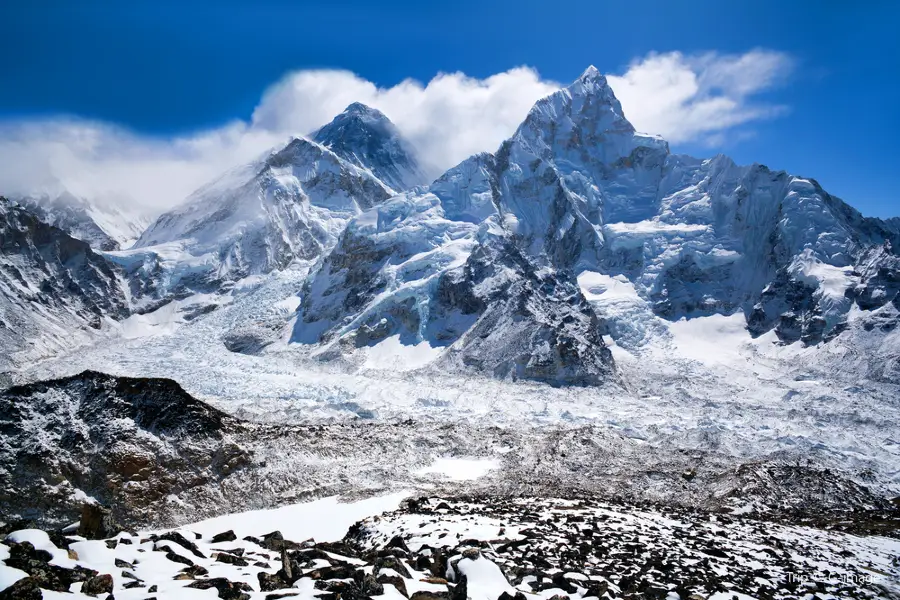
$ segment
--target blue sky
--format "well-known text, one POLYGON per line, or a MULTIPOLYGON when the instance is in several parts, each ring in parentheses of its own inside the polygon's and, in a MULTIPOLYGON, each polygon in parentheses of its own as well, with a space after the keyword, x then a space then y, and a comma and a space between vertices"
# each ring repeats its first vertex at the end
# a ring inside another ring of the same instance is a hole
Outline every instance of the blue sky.
MULTIPOLYGON (((896 182, 900 60, 900 2, 653 2, 472 2, 465 0, 451 3, 389 2, 4 2, 0 10, 0 117, 7 127, 68 119, 118 126, 145 145, 215 130, 232 121, 254 123, 264 92, 290 72, 307 69, 343 69, 386 90, 410 77, 425 84, 440 72, 460 72, 479 80, 524 65, 535 69, 543 82, 569 82, 591 63, 606 73, 622 75, 654 53, 665 57, 676 51, 695 70, 701 58, 741 57, 756 49, 780 60, 767 79, 739 100, 756 116, 710 132, 676 134, 672 149, 706 157, 722 150, 741 163, 759 162, 818 179, 827 189, 872 216, 900 216, 896 182)), ((30 129, 33 135, 51 135, 44 129, 30 129)), ((532 82, 529 93, 542 89, 532 82)))

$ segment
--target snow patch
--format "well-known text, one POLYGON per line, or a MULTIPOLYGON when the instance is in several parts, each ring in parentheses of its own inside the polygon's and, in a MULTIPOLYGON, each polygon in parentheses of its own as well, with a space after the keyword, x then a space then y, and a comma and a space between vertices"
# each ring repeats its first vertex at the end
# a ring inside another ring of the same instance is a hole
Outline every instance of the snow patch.
POLYGON ((688 319, 684 318, 669 324, 669 330, 674 337, 673 345, 678 353, 685 358, 698 361, 707 365, 728 364, 738 360, 742 360, 741 349, 743 345, 753 340, 746 328, 746 322, 742 313, 736 313, 730 316, 720 315, 713 315, 688 319))
POLYGON ((367 349, 364 367, 370 369, 404 371, 411 371, 425 366, 439 357, 444 348, 431 346, 429 342, 424 340, 416 344, 403 344, 400 339, 400 334, 389 337, 367 349))
POLYGON ((361 519, 384 512, 397 509, 401 501, 409 495, 406 490, 391 494, 350 503, 340 503, 338 497, 329 497, 306 503, 290 505, 274 509, 251 511, 212 518, 187 526, 186 529, 197 532, 205 537, 210 537, 227 530, 233 530, 238 538, 277 530, 281 532, 286 539, 297 540, 304 540, 312 538, 319 542, 340 540, 346 533, 348 528, 361 519))

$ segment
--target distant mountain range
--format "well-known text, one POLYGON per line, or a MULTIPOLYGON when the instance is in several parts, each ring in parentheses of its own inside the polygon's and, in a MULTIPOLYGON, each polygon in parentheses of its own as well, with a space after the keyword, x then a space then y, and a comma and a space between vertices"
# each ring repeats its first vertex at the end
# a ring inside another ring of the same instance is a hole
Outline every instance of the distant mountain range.
MULTIPOLYGON (((753 337, 772 333, 781 344, 826 345, 843 334, 851 344, 856 331, 878 331, 890 347, 900 314, 900 220, 868 219, 810 179, 756 165, 741 167, 723 155, 704 160, 671 153, 665 140, 635 132, 604 77, 592 66, 571 85, 537 102, 517 131, 494 152, 472 156, 429 184, 424 179, 413 149, 384 114, 356 102, 327 125, 211 182, 138 233, 139 224, 68 195, 4 202, 0 220, 4 233, 2 331, 6 367, 62 350, 48 340, 161 307, 195 295, 229 293, 239 281, 285 269, 308 268, 295 315, 277 327, 265 323, 268 338, 241 350, 257 352, 277 339, 307 347, 319 359, 343 361, 392 337, 410 348, 425 343, 434 355, 433 366, 550 382, 555 385, 599 383, 617 378, 613 346, 634 353, 663 342, 665 323, 710 316, 740 314, 753 337)), ((873 371, 894 382, 900 369, 896 353, 882 352, 873 371)))

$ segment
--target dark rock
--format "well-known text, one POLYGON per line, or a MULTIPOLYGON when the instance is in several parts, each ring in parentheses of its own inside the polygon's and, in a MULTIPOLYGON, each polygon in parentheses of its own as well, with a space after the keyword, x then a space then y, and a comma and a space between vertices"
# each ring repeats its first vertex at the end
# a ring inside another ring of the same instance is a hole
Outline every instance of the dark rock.
POLYGON ((228 530, 228 531, 217 534, 211 538, 211 543, 218 543, 234 541, 237 539, 235 534, 233 530, 228 530))
POLYGON ((450 594, 450 600, 468 600, 468 590, 467 577, 463 574, 458 576, 456 584, 448 587, 450 594))
POLYGON ((125 589, 127 589, 144 588, 145 586, 144 582, 140 581, 132 581, 127 583, 122 586, 125 589))
POLYGON ((191 560, 176 553, 172 551, 165 552, 165 557, 170 561, 178 563, 187 565, 190 567, 196 566, 191 560))
POLYGON ((338 566, 331 566, 313 570, 306 573, 302 576, 317 580, 346 579, 353 578, 356 570, 355 568, 349 565, 340 565, 338 566))
POLYGON ((180 572, 184 577, 182 578, 188 578, 192 579, 194 578, 208 575, 208 571, 205 567, 198 565, 192 565, 181 570, 180 572))
POLYGON ((410 600, 451 600, 450 592, 440 591, 417 591, 410 596, 410 600))
POLYGON ((480 551, 476 548, 467 548, 462 551, 462 557, 472 560, 476 560, 479 559, 481 555, 480 551))
POLYGON ((88 595, 95 596, 102 594, 107 594, 112 593, 113 587, 113 579, 111 575, 107 574, 101 574, 93 577, 85 581, 82 585, 81 592, 88 595))
POLYGON ((274 574, 263 572, 259 572, 257 576, 261 592, 262 591, 272 591, 291 587, 292 582, 286 579, 283 575, 283 571, 279 571, 278 573, 274 574))
POLYGON ((376 579, 378 583, 392 585, 404 596, 409 597, 404 578, 394 575, 379 574, 376 579))
POLYGON ((231 554, 221 552, 216 555, 216 561, 236 566, 248 566, 249 563, 245 559, 241 557, 235 556, 231 554))
POLYGON ((205 559, 206 557, 199 549, 195 543, 187 539, 181 534, 177 532, 168 532, 159 536, 157 541, 169 541, 177 544, 188 550, 198 558, 205 559))
POLYGON ((220 577, 210 579, 198 580, 186 586, 186 587, 204 590, 215 588, 218 592, 218 597, 223 600, 249 600, 251 596, 244 592, 252 592, 253 590, 249 585, 244 582, 232 582, 225 578, 220 577))
POLYGON ((36 581, 29 576, 19 580, 0 592, 0 600, 42 600, 43 595, 36 581))
POLYGON ((37 550, 28 542, 10 545, 10 555, 5 562, 6 566, 18 569, 27 573, 39 587, 53 591, 68 592, 73 583, 82 582, 97 575, 96 571, 77 566, 72 570, 48 563, 53 556, 42 550, 37 550))
POLYGON ((387 557, 383 557, 377 558, 374 562, 374 567, 373 571, 377 575, 381 569, 387 568, 395 571, 405 578, 410 578, 411 574, 405 565, 396 557, 389 556, 387 557))
POLYGON ((398 535, 393 537, 386 545, 387 548, 399 548, 407 553, 411 552, 402 537, 398 535))
POLYGON ((114 521, 110 510, 99 505, 99 504, 87 503, 82 506, 81 518, 77 534, 87 539, 95 540, 104 539, 114 536, 119 530, 114 521))

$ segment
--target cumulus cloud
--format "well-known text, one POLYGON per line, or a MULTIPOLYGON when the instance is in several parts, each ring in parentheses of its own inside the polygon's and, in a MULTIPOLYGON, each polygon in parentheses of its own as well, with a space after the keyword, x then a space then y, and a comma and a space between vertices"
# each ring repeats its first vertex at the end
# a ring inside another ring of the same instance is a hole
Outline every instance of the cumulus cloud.
POLYGON ((721 55, 712 52, 691 57, 678 52, 650 55, 632 63, 623 75, 609 75, 608 81, 622 104, 626 115, 639 131, 661 135, 672 143, 698 141, 713 145, 722 144, 726 133, 741 125, 777 116, 787 110, 784 106, 755 101, 754 96, 771 88, 785 79, 793 69, 793 61, 787 54, 765 50, 754 50, 741 55, 721 55))
MULTIPOLYGON (((352 102, 362 102, 383 111, 420 152, 424 164, 434 176, 475 152, 495 150, 516 128, 536 100, 558 89, 561 84, 541 78, 535 70, 523 66, 479 80, 460 73, 440 74, 426 84, 410 79, 391 87, 380 87, 345 70, 309 70, 290 73, 265 92, 249 120, 236 121, 208 131, 172 138, 139 135, 109 124, 67 119, 0 123, 0 193, 11 195, 65 189, 82 196, 102 197, 158 212, 182 201, 189 193, 229 168, 248 161, 293 136, 306 134, 330 120, 352 102)), ((623 74, 608 77, 629 118, 640 131, 662 135, 674 143, 693 141, 717 144, 740 126, 779 115, 785 107, 753 101, 756 96, 782 81, 792 68, 792 60, 784 53, 756 50, 740 55, 705 54, 692 56, 679 53, 651 54, 630 64, 623 74)))
POLYGON ((534 69, 517 68, 482 79, 471 78, 461 73, 439 74, 425 85, 410 78, 390 88, 381 88, 349 72, 328 70, 303 71, 289 75, 267 91, 253 115, 251 126, 268 131, 310 131, 328 121, 352 102, 357 101, 381 110, 394 122, 408 140, 420 151, 428 168, 434 176, 475 153, 487 150, 492 151, 516 129, 536 100, 557 90, 561 84, 542 80, 534 69))

